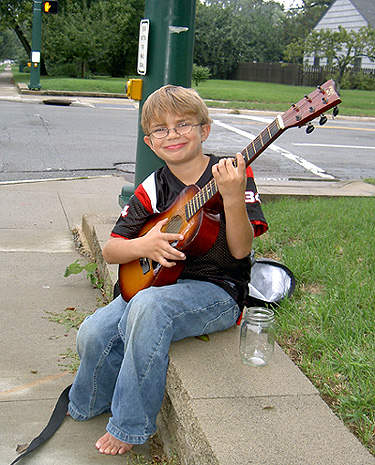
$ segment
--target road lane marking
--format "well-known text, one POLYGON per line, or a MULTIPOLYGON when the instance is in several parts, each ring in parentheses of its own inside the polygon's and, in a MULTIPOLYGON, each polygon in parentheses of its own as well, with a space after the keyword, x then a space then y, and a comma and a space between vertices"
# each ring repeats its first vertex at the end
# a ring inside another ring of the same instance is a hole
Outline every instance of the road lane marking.
MULTIPOLYGON (((280 147, 273 143, 267 148, 277 153, 299 165, 306 170, 319 177, 327 179, 335 179, 335 177, 328 174, 321 168, 312 163, 297 155, 293 154, 287 150, 280 147)), ((242 130, 230 125, 214 119, 213 122, 217 125, 224 128, 236 133, 248 139, 253 140, 258 137, 248 132, 242 130)))
POLYGON ((297 146, 319 147, 324 147, 331 148, 329 147, 336 148, 340 148, 359 149, 366 149, 375 150, 375 146, 363 146, 347 145, 329 144, 309 143, 292 143, 292 145, 297 146))

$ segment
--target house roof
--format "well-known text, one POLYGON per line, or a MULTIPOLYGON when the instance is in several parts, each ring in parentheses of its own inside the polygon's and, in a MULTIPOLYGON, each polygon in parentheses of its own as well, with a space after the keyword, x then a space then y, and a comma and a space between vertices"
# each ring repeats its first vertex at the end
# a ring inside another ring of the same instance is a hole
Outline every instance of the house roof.
POLYGON ((369 24, 370 26, 375 27, 375 1, 373 0, 350 0, 351 2, 369 24))

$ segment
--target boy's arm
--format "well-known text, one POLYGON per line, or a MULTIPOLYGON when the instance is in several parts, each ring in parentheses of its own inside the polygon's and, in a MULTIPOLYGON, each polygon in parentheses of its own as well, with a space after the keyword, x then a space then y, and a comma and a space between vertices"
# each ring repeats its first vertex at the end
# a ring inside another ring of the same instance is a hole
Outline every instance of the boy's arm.
POLYGON ((103 258, 110 264, 124 264, 140 258, 146 257, 157 262, 166 267, 171 267, 175 265, 175 260, 185 260, 185 255, 170 245, 171 242, 183 240, 183 235, 166 233, 161 231, 162 226, 169 220, 167 219, 158 222, 146 235, 132 239, 128 239, 120 237, 111 237, 105 245, 103 249, 103 258))
POLYGON ((224 209, 226 221, 226 235, 229 248, 231 253, 235 258, 240 259, 250 254, 254 235, 254 231, 247 213, 245 200, 246 180, 246 167, 245 162, 241 154, 237 154, 237 168, 233 164, 233 159, 228 159, 222 158, 217 164, 213 166, 212 172, 223 200, 224 209))

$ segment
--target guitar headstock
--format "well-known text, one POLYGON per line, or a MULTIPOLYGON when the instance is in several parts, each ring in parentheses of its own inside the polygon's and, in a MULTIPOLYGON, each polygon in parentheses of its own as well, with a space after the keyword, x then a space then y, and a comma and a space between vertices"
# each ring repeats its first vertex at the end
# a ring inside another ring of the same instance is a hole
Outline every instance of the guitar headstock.
MULTIPOLYGON (((315 90, 311 93, 307 95, 296 104, 292 104, 291 108, 284 113, 281 117, 283 121, 285 129, 292 127, 301 127, 323 113, 342 102, 336 91, 334 80, 329 80, 315 90)), ((310 125, 312 130, 313 126, 310 125)))

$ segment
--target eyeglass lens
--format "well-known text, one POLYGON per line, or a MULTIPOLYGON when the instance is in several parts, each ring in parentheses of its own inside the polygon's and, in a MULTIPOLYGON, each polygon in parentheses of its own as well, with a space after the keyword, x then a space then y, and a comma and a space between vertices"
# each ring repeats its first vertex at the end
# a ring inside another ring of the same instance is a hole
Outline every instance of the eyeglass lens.
POLYGON ((173 129, 177 134, 182 135, 184 135, 190 133, 194 126, 198 126, 197 125, 187 124, 184 123, 176 127, 168 129, 166 128, 157 129, 151 133, 155 138, 159 138, 160 139, 168 136, 169 132, 173 129))

